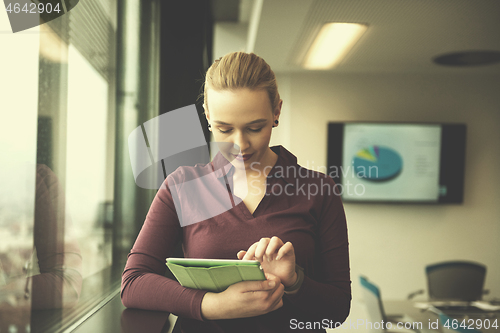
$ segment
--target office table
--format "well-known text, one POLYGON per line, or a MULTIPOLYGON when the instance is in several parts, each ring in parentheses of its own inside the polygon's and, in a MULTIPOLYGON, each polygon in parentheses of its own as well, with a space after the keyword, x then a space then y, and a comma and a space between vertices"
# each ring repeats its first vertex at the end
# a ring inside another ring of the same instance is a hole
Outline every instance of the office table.
MULTIPOLYGON (((415 323, 421 323, 423 328, 422 333, 433 333, 442 332, 440 325, 436 326, 438 319, 438 315, 430 311, 420 309, 414 306, 415 302, 409 301, 384 301, 383 303, 385 312, 387 316, 400 315, 406 315, 412 319, 415 323)), ((496 319, 498 324, 500 327, 500 312, 496 312, 492 312, 481 314, 474 313, 474 314, 469 313, 451 314, 447 314, 451 317, 456 319, 460 322, 464 319, 479 319, 484 323, 487 318, 492 324, 496 319)), ((485 333, 494 332, 500 332, 500 328, 494 328, 490 327, 489 329, 481 328, 481 332, 485 333)))
MULTIPOLYGON (((122 304, 118 293, 113 299, 74 330, 75 333, 84 333, 88 332, 97 333, 141 333, 146 332, 171 333, 173 329, 173 324, 176 318, 174 315, 171 315, 167 312, 126 309, 122 304)), ((436 325, 438 318, 437 314, 429 311, 424 311, 415 307, 413 301, 383 301, 385 311, 388 316, 397 315, 406 315, 411 318, 413 322, 421 323, 423 328, 420 333, 437 333, 442 332, 441 327, 436 325)), ((500 326, 500 312, 496 312, 483 315, 478 315, 470 316, 470 318, 489 319, 492 321, 497 319, 500 326)), ((500 329, 491 328, 489 329, 481 329, 482 333, 500 332, 500 329)), ((339 331, 345 331, 342 329, 336 329, 339 331)), ((460 317, 452 316, 459 319, 460 317)))
POLYGON ((98 333, 171 333, 173 329, 173 324, 175 316, 171 315, 167 312, 157 311, 151 311, 135 309, 128 309, 123 306, 118 293, 114 298, 98 311, 71 332, 80 333, 88 333, 86 332, 98 333))

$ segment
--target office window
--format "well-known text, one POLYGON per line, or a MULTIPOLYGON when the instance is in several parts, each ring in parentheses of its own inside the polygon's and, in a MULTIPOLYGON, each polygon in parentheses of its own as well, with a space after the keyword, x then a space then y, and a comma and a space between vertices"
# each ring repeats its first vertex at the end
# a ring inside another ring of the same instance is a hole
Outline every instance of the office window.
POLYGON ((0 12, 1 71, 0 90, 7 93, 0 98, 0 142, 2 171, 0 177, 0 332, 59 332, 75 326, 107 299, 117 294, 124 262, 141 223, 141 218, 155 193, 144 193, 129 205, 128 197, 137 197, 133 176, 122 170, 130 169, 128 156, 123 153, 129 133, 120 126, 125 123, 132 129, 158 114, 158 78, 151 74, 157 72, 158 60, 154 51, 141 54, 141 49, 157 50, 158 35, 155 31, 159 18, 155 16, 157 1, 145 1, 83 0, 68 13, 54 20, 23 32, 11 34, 6 11, 0 12), (128 88, 130 108, 123 112, 124 103, 119 104, 121 92, 119 73, 135 72, 135 85, 128 88), (119 12, 129 31, 119 29, 119 12), (139 44, 127 43, 128 35, 135 35, 139 44), (117 61, 118 46, 122 57, 126 56, 129 62, 117 61), (117 184, 131 189, 126 193, 116 190, 117 184), (125 215, 115 211, 126 205, 125 215), (149 24, 140 24, 141 16, 149 24), (138 8, 131 12, 131 4, 138 8))

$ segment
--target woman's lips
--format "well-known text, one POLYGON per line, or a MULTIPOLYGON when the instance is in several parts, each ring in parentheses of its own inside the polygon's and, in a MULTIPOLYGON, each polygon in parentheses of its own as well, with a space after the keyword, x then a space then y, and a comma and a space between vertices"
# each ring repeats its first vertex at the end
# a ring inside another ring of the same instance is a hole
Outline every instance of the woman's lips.
POLYGON ((234 158, 240 161, 245 161, 249 159, 254 155, 252 154, 238 155, 234 155, 233 153, 234 158))

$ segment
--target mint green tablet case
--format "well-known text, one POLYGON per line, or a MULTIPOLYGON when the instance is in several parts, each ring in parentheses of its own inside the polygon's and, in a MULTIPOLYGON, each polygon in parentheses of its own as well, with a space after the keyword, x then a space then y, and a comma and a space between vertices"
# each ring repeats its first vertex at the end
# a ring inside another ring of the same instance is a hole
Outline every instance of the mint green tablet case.
POLYGON ((258 281, 266 279, 258 261, 227 260, 217 259, 198 259, 168 258, 166 264, 182 286, 197 289, 205 290, 213 292, 221 292, 228 288, 232 284, 243 281, 258 281))

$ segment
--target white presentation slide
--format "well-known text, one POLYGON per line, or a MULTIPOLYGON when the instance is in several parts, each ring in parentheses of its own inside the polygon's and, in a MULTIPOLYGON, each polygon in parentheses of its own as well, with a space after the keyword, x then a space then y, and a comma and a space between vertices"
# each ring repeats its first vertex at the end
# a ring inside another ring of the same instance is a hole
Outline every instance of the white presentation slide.
POLYGON ((342 194, 344 200, 357 201, 417 201, 428 202, 437 201, 439 196, 439 174, 441 139, 441 125, 409 124, 381 124, 357 123, 355 124, 346 124, 344 128, 344 139, 341 174, 342 194))

